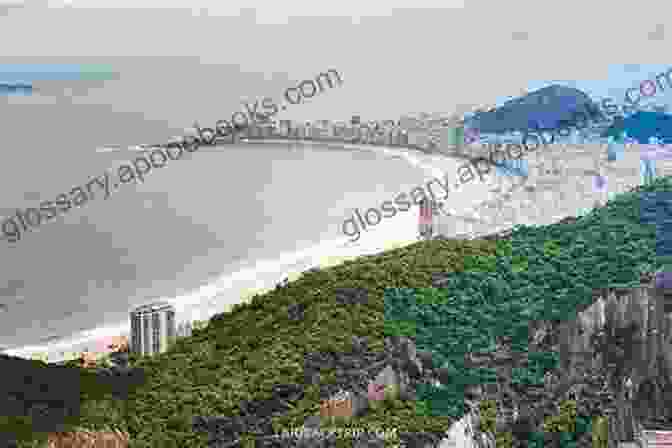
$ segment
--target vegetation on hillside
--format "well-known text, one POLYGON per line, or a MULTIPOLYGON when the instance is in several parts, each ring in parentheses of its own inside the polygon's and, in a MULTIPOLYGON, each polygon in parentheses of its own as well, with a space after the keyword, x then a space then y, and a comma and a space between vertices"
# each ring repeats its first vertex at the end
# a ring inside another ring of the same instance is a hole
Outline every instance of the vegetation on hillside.
MULTIPOLYGON (((516 228, 508 241, 428 241, 347 262, 331 268, 309 271, 297 280, 234 307, 231 312, 214 316, 206 327, 179 341, 166 353, 147 359, 134 359, 135 365, 146 368, 149 380, 123 401, 107 397, 83 400, 80 425, 89 428, 115 427, 130 432, 133 447, 205 447, 206 437, 193 431, 190 423, 194 415, 237 415, 240 401, 267 398, 273 385, 303 383, 303 354, 315 351, 351 351, 351 336, 368 336, 371 348, 383 349, 383 338, 391 333, 414 336, 419 350, 431 350, 439 362, 453 370, 455 383, 439 391, 429 386, 419 393, 419 401, 400 402, 371 411, 356 423, 414 432, 445 430, 460 414, 464 384, 494 380, 490 371, 465 370, 461 364, 466 350, 491 351, 496 335, 512 336, 515 350, 526 351, 528 321, 537 319, 556 320, 573 319, 577 306, 591 302, 593 289, 619 285, 629 287, 638 285, 641 271, 656 267, 654 226, 640 223, 640 191, 669 191, 672 184, 666 177, 649 186, 620 195, 606 205, 579 218, 576 223, 516 228), (335 301, 336 288, 361 288, 368 291, 368 303, 344 306, 335 301), (287 306, 298 303, 305 305, 304 320, 294 321, 288 317, 287 306), (437 275, 447 276, 443 288, 432 288, 437 275)), ((273 420, 276 433, 302 425, 306 418, 319 413, 319 386, 310 386, 301 400, 285 414, 273 420)), ((514 382, 536 384, 557 361, 553 354, 541 354, 533 368, 514 372, 514 382)), ((331 371, 322 374, 322 381, 329 381, 331 371)))

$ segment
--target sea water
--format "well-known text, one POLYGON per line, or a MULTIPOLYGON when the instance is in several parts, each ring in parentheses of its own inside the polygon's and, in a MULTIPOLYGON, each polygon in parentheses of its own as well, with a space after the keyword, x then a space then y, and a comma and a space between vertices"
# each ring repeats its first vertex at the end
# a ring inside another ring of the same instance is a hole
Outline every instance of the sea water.
MULTIPOLYGON (((97 339, 129 333, 128 311, 137 306, 164 299, 176 306, 177 322, 205 320, 260 292, 270 289, 285 278, 293 279, 313 266, 335 264, 343 260, 413 243, 418 240, 418 215, 416 209, 384 220, 354 243, 339 232, 350 208, 380 207, 382 202, 425 182, 433 177, 455 179, 456 165, 464 161, 397 148, 369 147, 363 151, 356 145, 345 145, 339 150, 306 145, 291 148, 268 145, 232 145, 195 154, 189 160, 150 174, 143 186, 154 191, 164 189, 172 192, 163 200, 173 202, 166 211, 179 212, 189 223, 182 232, 170 233, 171 222, 168 214, 158 209, 165 231, 155 237, 143 230, 161 204, 156 198, 142 199, 147 191, 130 189, 90 207, 99 207, 104 215, 114 217, 113 208, 118 207, 120 217, 144 217, 141 225, 125 229, 122 222, 99 224, 126 235, 115 244, 130 249, 126 256, 131 260, 138 245, 164 241, 155 254, 145 252, 135 263, 138 280, 119 289, 105 282, 89 291, 89 296, 70 304, 64 299, 55 311, 46 306, 36 310, 27 307, 25 319, 31 319, 32 326, 22 322, 20 307, 13 308, 18 337, 29 326, 33 339, 21 344, 20 337, 7 353, 21 356, 49 352, 49 361, 59 361, 65 356, 61 352, 75 352, 77 348, 91 347, 97 339), (213 240, 201 255, 187 255, 199 246, 198 225, 222 234, 222 243, 213 240), (250 172, 257 166, 255 177, 237 184, 226 180, 227 172, 250 172), (333 173, 348 172, 347 183, 324 176, 327 165, 333 173), (358 173, 375 173, 374 180, 356 180, 358 173), (290 182, 299 180, 306 185, 292 191, 290 182), (175 270, 176 263, 184 260, 188 257, 183 268, 175 270), (235 159, 239 161, 237 166, 221 165, 235 159), (294 174, 300 165, 304 174, 298 177, 294 174), (59 318, 59 310, 72 313, 59 318), (134 207, 131 201, 142 201, 134 207), (37 335, 45 341, 34 340, 37 335)), ((54 230, 46 226, 37 234, 27 235, 38 245, 54 230)), ((452 205, 459 209, 469 204, 470 196, 455 193, 452 205)))

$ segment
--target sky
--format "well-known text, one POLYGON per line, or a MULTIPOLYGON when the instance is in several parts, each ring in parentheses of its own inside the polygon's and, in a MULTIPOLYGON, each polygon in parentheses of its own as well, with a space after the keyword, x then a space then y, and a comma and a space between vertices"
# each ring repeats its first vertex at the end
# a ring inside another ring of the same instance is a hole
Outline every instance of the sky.
MULTIPOLYGON (((570 86, 581 90, 589 94, 593 99, 612 98, 614 103, 621 104, 625 103, 625 92, 630 88, 638 89, 642 81, 649 80, 656 81, 656 76, 672 68, 672 64, 610 64, 607 68, 605 78, 560 79, 536 80, 530 83, 529 90, 534 90, 555 83, 570 86)), ((647 99, 657 105, 666 104, 672 106, 672 88, 665 86, 665 91, 657 90, 655 95, 647 99)), ((631 98, 637 98, 637 93, 631 92, 631 98)), ((665 82, 662 78, 660 82, 665 82)))
MULTIPOLYGON (((83 96, 77 101, 110 103, 109 94, 128 108, 165 115, 165 103, 172 99, 158 88, 169 88, 174 95, 187 84, 190 91, 200 93, 202 88, 223 95, 221 102, 235 105, 234 95, 256 97, 259 87, 270 95, 285 88, 282 83, 307 79, 327 68, 335 68, 343 75, 345 86, 287 114, 285 118, 308 119, 315 118, 338 119, 355 114, 376 117, 397 116, 405 112, 429 111, 450 112, 475 104, 492 104, 555 80, 571 80, 604 96, 614 89, 620 94, 633 83, 664 69, 666 10, 672 7, 649 1, 638 2, 636 11, 646 11, 640 20, 630 4, 596 1, 591 3, 538 1, 487 2, 483 1, 345 2, 196 1, 96 0, 4 0, 5 10, 0 9, 0 38, 5 42, 0 63, 20 57, 41 62, 47 59, 82 62, 89 57, 117 68, 124 83, 153 84, 122 98, 112 84, 90 98, 83 96), (248 78, 246 82, 215 82, 199 72, 211 65, 212 74, 226 65, 248 78), (172 58, 189 58, 180 65, 165 62, 172 58), (625 70, 640 63, 640 74, 625 70)), ((205 99, 195 97, 185 105, 195 107, 205 99)))

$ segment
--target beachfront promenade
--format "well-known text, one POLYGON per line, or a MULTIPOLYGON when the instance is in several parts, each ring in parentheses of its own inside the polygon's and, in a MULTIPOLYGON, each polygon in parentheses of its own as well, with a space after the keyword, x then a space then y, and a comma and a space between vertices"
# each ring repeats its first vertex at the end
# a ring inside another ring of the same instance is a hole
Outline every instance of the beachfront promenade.
MULTIPOLYGON (((505 188, 500 192, 493 193, 488 181, 510 182, 511 178, 500 175, 493 169, 483 182, 476 180, 462 186, 447 199, 449 207, 457 210, 459 216, 452 216, 446 220, 449 224, 441 232, 450 237, 469 232, 489 234, 517 223, 543 224, 549 220, 556 221, 572 213, 573 197, 580 196, 579 189, 591 196, 592 178, 585 172, 594 168, 593 155, 598 154, 607 155, 605 150, 594 144, 579 147, 563 149, 561 145, 550 145, 542 151, 535 151, 525 156, 530 162, 530 178, 525 186, 538 188, 533 192, 520 188, 516 191, 505 188), (474 208, 481 219, 481 224, 465 218, 474 208), (566 160, 566 168, 561 165, 566 160)), ((352 143, 352 139, 340 140, 333 138, 293 138, 273 136, 238 139, 235 143, 261 143, 291 145, 330 145, 347 149, 351 147, 389 148, 402 154, 411 148, 411 156, 417 166, 434 168, 447 175, 451 185, 456 181, 457 167, 465 162, 458 155, 448 154, 409 145, 391 145, 379 143, 352 143)), ((633 182, 639 180, 639 161, 637 152, 633 152, 611 166, 615 170, 607 172, 609 191, 612 191, 613 181, 627 173, 633 182)), ((82 342, 47 349, 43 347, 16 351, 25 356, 33 352, 48 352, 53 360, 63 358, 57 353, 65 350, 77 353, 81 347, 94 345, 93 340, 82 342)), ((216 310, 225 305, 213 297, 193 305, 194 318, 203 319, 209 316, 211 308, 216 310)), ((360 254, 357 247, 350 252, 343 251, 327 251, 318 263, 332 265, 360 254)), ((230 138, 218 138, 211 150, 226 151, 226 144, 233 143, 230 138)), ((286 271, 283 275, 292 279, 310 266, 301 265, 286 271)), ((263 289, 273 287, 279 280, 270 273, 264 276, 263 289)), ((417 225, 419 216, 410 214, 399 217, 403 220, 408 218, 410 228, 417 225)), ((389 241, 389 245, 381 243, 378 249, 369 253, 374 253, 394 247, 398 241, 389 241)), ((184 315, 192 315, 192 310, 190 306, 184 309, 184 315)), ((584 205, 592 207, 592 198, 586 198, 584 205)), ((377 239, 378 231, 365 236, 377 239)), ((256 290, 258 281, 254 285, 244 286, 256 290)), ((464 146, 465 151, 478 148, 464 146)), ((241 293, 240 300, 246 301, 241 293)), ((401 245, 411 244, 412 240, 401 245)), ((236 295, 232 292, 226 297, 236 295)), ((110 333, 115 336, 121 333, 110 333)))
MULTIPOLYGON (((480 222, 469 222, 458 216, 446 218, 444 227, 439 229, 445 236, 456 237, 469 233, 475 236, 491 234, 511 227, 516 224, 543 225, 558 221, 567 216, 575 216, 581 208, 588 209, 593 207, 596 201, 603 203, 607 197, 640 183, 639 164, 639 153, 632 148, 626 149, 624 157, 615 162, 606 163, 606 152, 602 146, 595 144, 581 145, 551 145, 544 151, 535 151, 529 155, 530 167, 530 177, 524 187, 507 194, 490 193, 486 182, 471 182, 450 198, 450 206, 460 209, 469 205, 481 218, 480 222), (592 172, 596 165, 602 165, 607 179, 607 192, 595 191, 592 182, 592 172)), ((64 352, 74 355, 82 352, 85 346, 91 350, 98 345, 95 340, 109 336, 128 335, 128 331, 117 332, 111 329, 109 335, 101 334, 81 342, 65 342, 9 350, 9 354, 31 358, 36 353, 54 363, 69 358, 64 352)), ((363 254, 371 254, 414 243, 409 241, 402 244, 390 240, 389 244, 381 244, 379 250, 326 253, 316 263, 320 266, 334 265, 363 254)), ((455 166, 462 162, 451 157, 445 157, 428 152, 418 155, 420 162, 434 166, 444 172, 454 174, 449 179, 454 180, 455 166)), ((212 308, 217 310, 224 305, 214 297, 185 308, 183 315, 206 320, 211 313, 205 311, 212 308)), ((272 274, 264 275, 263 287, 244 284, 250 291, 239 296, 239 300, 225 303, 227 308, 238 302, 245 302, 256 293, 272 288, 279 281, 272 274)), ((662 176, 672 174, 672 160, 663 160, 658 163, 658 174, 662 176)), ((295 269, 286 271, 284 275, 292 281, 311 266, 297 265, 295 269)), ((262 139, 269 143, 294 143, 298 141, 286 139, 262 139)), ((307 140, 298 140, 299 144, 316 142, 307 140)), ((417 217, 408 216, 411 221, 418 222, 417 217)), ((510 179, 500 175, 505 182, 510 179)), ((231 290, 227 297, 235 295, 231 290)))
MULTIPOLYGON (((289 120, 281 120, 273 122, 251 122, 246 127, 240 128, 225 136, 218 134, 213 141, 217 144, 233 144, 243 142, 266 142, 271 143, 294 142, 317 143, 323 144, 338 143, 408 148, 426 152, 439 152, 448 155, 459 155, 455 144, 461 135, 457 130, 462 127, 459 122, 452 121, 448 126, 446 119, 415 119, 411 117, 402 117, 397 124, 389 125, 358 123, 356 124, 323 120, 302 123, 289 120)), ((198 129, 198 123, 194 123, 194 129, 198 129)))
MULTIPOLYGON (((410 143, 406 141, 398 142, 383 139, 375 140, 349 138, 329 137, 314 138, 312 137, 293 137, 278 135, 262 136, 240 137, 239 141, 242 143, 262 143, 283 144, 287 143, 326 144, 345 144, 368 145, 382 147, 393 147, 403 149, 411 149, 421 151, 425 153, 444 153, 434 144, 421 145, 410 143)), ((217 144, 224 143, 222 144, 231 143, 231 138, 222 138, 217 140, 217 144)), ((446 150, 446 155, 452 155, 459 156, 459 152, 455 149, 448 154, 446 150)))

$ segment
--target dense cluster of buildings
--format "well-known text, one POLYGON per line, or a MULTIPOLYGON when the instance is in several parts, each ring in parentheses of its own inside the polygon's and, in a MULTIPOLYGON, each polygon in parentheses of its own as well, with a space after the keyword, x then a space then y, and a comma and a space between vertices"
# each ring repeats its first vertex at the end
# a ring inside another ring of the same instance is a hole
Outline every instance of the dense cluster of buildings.
MULTIPOLYGON (((254 122, 234 135, 232 142, 243 141, 276 140, 293 140, 356 143, 414 148, 429 152, 453 152, 464 143, 464 122, 454 115, 421 113, 416 115, 405 115, 396 121, 392 120, 363 122, 359 116, 353 116, 349 122, 324 120, 305 122, 282 120, 254 122)), ((176 326, 174 307, 166 302, 156 302, 134 309, 130 314, 131 328, 130 351, 142 355, 152 355, 165 352, 178 338, 191 335, 192 325, 187 321, 176 326)))
POLYGON ((388 120, 363 122, 359 116, 353 116, 349 122, 324 120, 300 122, 291 120, 280 120, 264 122, 254 122, 240 132, 237 137, 244 141, 274 139, 280 139, 373 144, 377 145, 410 147, 428 151, 446 152, 453 151, 463 143, 464 126, 462 121, 453 115, 420 113, 416 115, 406 115, 397 120, 388 120))

